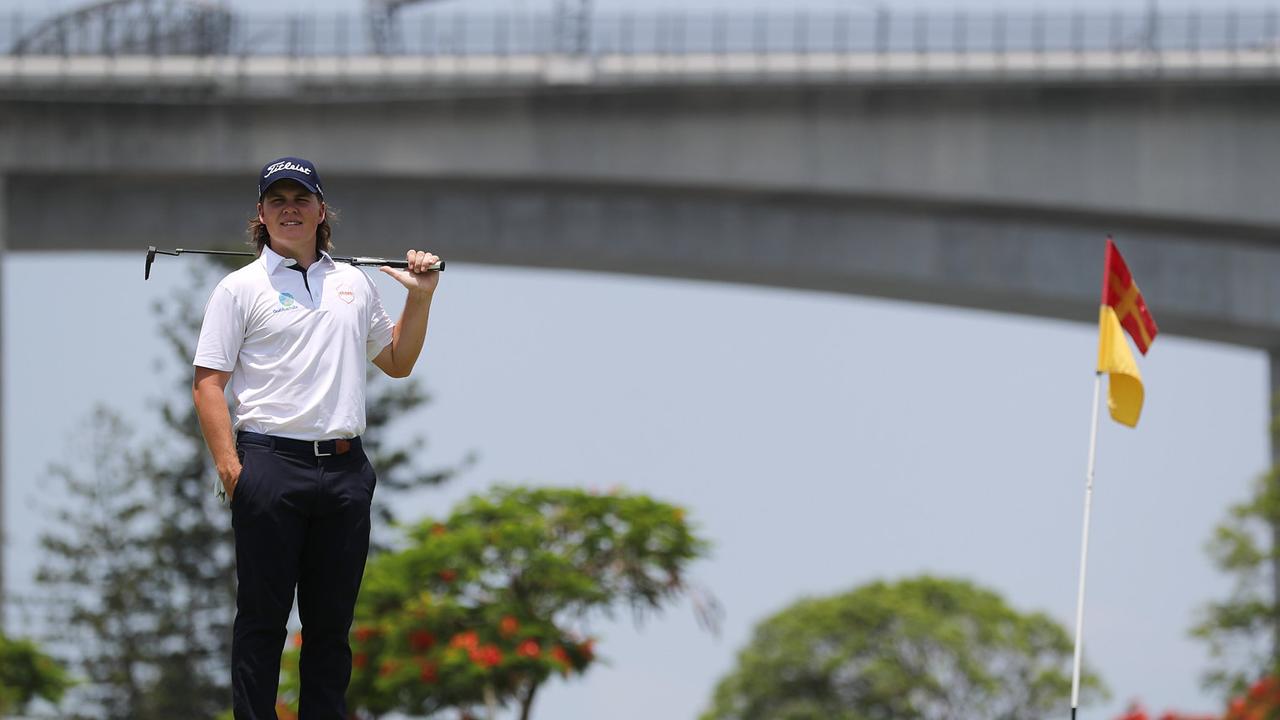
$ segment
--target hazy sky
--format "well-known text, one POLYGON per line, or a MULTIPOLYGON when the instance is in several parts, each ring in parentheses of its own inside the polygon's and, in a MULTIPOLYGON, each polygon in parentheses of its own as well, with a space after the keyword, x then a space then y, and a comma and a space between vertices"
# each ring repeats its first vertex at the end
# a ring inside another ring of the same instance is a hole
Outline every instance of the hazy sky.
MULTIPOLYGON (((1072 626, 1095 345, 1094 317, 1064 323, 809 292, 539 270, 503 269, 456 263, 446 273, 434 308, 428 348, 416 371, 436 400, 408 425, 427 434, 426 462, 447 464, 475 449, 480 465, 444 489, 427 495, 410 512, 443 514, 456 499, 496 481, 564 484, 605 489, 617 484, 686 505, 716 550, 692 575, 720 598, 728 611, 724 637, 717 641, 698 630, 686 605, 636 631, 627 621, 597 627, 609 663, 578 682, 556 683, 539 701, 539 717, 555 720, 694 718, 756 622, 804 594, 836 592, 870 580, 926 572, 966 577, 997 590, 1020 609, 1043 609, 1072 626)), ((1116 692, 1116 701, 1089 718, 1111 718, 1128 697, 1189 710, 1213 710, 1218 702, 1196 688, 1206 653, 1185 636, 1197 607, 1226 590, 1201 549, 1214 523, 1266 465, 1266 357, 1254 351, 1161 335, 1141 365, 1148 389, 1147 408, 1136 432, 1105 421, 1101 431, 1087 618, 1087 653, 1116 692)), ((106 403, 137 419, 143 436, 157 429, 147 400, 171 387, 151 372, 164 350, 151 328, 149 304, 184 293, 206 296, 211 287, 186 287, 185 260, 163 259, 144 285, 141 251, 134 254, 10 254, 4 265, 6 511, 10 584, 22 591, 38 559, 33 549, 49 487, 38 480, 46 464, 75 452, 77 431, 93 403, 106 403)), ((390 306, 403 296, 375 273, 390 306)))
MULTIPOLYGON (((716 550, 693 574, 728 610, 724 636, 718 641, 699 631, 686 604, 636 630, 629 621, 599 624, 600 650, 611 662, 573 683, 555 682, 539 700, 536 716, 545 720, 683 720, 695 718, 755 623, 803 595, 846 590, 861 582, 927 572, 970 578, 999 592, 1020 609, 1042 609, 1072 628, 1096 335, 1094 315, 1066 323, 820 293, 452 263, 443 280, 433 313, 428 348, 415 373, 436 399, 425 412, 405 421, 430 439, 422 454, 428 464, 449 464, 474 449, 482 458, 476 468, 410 510, 443 515, 454 501, 495 481, 627 488, 686 505, 716 550)), ((1085 718, 1112 718, 1129 698, 1140 697, 1160 710, 1217 711, 1221 703, 1197 688, 1207 654, 1185 634, 1199 606, 1226 593, 1227 581, 1211 568, 1202 548, 1213 526, 1267 464, 1265 354, 1162 335, 1142 364, 1148 403, 1137 431, 1104 422, 1100 439, 1086 626, 1086 654, 1114 690, 1114 700, 1085 718)), ((4 462, 7 583, 19 592, 29 590, 42 504, 56 501, 40 478, 49 463, 75 452, 77 433, 94 403, 106 403, 134 418, 144 434, 158 429, 147 402, 171 386, 151 371, 165 351, 151 326, 150 303, 186 293, 206 297, 211 287, 188 287, 184 259, 163 258, 150 282, 143 284, 141 242, 138 254, 9 254, 3 263, 4 462)), ((359 10, 357 0, 284 1, 273 7, 359 10)), ((546 7, 535 0, 451 0, 456 7, 546 7)), ((749 2, 746 7, 838 7, 828 2, 749 2)), ((389 307, 399 307, 403 292, 375 272, 389 307)), ((676 3, 597 0, 597 7, 669 7, 676 3)), ((1146 7, 1144 2, 1079 1, 1070 7, 1146 7)), ((738 7, 738 3, 685 0, 681 7, 738 7)), ((1009 2, 999 7, 1059 7, 1055 2, 1009 2)), ((359 240, 338 233, 342 249, 359 252, 359 240)), ((1159 320, 1160 298, 1148 298, 1159 320)))

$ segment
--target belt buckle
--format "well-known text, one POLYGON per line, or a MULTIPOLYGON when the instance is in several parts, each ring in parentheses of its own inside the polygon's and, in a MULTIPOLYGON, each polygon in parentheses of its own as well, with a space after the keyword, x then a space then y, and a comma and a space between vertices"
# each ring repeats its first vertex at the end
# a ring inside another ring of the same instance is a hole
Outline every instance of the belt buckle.
POLYGON ((324 441, 317 440, 313 442, 313 449, 315 457, 323 457, 332 456, 334 453, 322 453, 319 447, 319 443, 324 441))

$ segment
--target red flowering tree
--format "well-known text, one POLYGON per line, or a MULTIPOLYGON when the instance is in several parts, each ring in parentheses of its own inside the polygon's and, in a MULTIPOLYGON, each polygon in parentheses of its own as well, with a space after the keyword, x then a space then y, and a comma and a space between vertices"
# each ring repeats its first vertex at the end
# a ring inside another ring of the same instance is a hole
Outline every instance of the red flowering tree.
MULTIPOLYGON (((594 640, 580 632, 587 614, 624 606, 640 617, 657 610, 687 590, 684 577, 688 565, 706 552, 707 543, 695 535, 680 508, 640 495, 599 495, 571 489, 502 487, 465 501, 444 521, 426 520, 410 530, 407 547, 372 558, 365 574, 353 631, 353 674, 348 701, 358 717, 372 718, 393 711, 424 717, 455 708, 462 718, 471 716, 478 707, 517 706, 521 720, 527 720, 539 688, 549 679, 583 674, 596 659, 594 640)), ((282 703, 286 709, 295 706, 297 649, 286 656, 282 703)))
POLYGON ((1157 715, 1149 714, 1139 703, 1133 703, 1125 713, 1115 719, 1118 720, 1223 720, 1215 715, 1194 715, 1182 714, 1170 711, 1157 715))
POLYGON ((1280 720, 1280 678, 1273 675, 1264 677, 1253 684, 1246 693, 1231 700, 1225 714, 1220 717, 1216 715, 1192 715, 1167 712, 1158 716, 1149 715, 1141 706, 1136 703, 1125 713, 1115 720, 1280 720))
POLYGON ((1231 701, 1227 713, 1222 720, 1280 720, 1280 678, 1273 675, 1262 678, 1249 688, 1246 694, 1231 701))

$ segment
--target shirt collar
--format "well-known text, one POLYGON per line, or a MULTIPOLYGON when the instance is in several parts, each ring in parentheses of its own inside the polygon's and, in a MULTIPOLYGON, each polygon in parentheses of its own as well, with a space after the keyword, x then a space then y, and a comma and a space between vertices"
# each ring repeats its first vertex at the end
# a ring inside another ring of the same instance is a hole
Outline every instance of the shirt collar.
MULTIPOLYGON (((264 245, 261 254, 261 258, 269 275, 274 273, 281 265, 285 257, 277 253, 268 245, 264 245)), ((335 264, 331 257, 327 252, 321 251, 316 263, 324 263, 330 266, 335 264)))

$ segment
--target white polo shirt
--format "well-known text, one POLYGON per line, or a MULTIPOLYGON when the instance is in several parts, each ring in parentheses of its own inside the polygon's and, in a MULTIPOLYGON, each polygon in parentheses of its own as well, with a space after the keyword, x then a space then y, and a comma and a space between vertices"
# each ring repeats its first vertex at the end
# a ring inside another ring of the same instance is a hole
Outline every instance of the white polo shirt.
POLYGON ((365 430, 365 390, 367 362, 379 354, 392 340, 393 323, 385 311, 373 281, 360 269, 335 262, 325 253, 303 273, 285 264, 282 256, 265 246, 258 260, 228 275, 217 285, 207 305, 193 365, 231 373, 234 429, 306 440, 352 438, 365 430))

